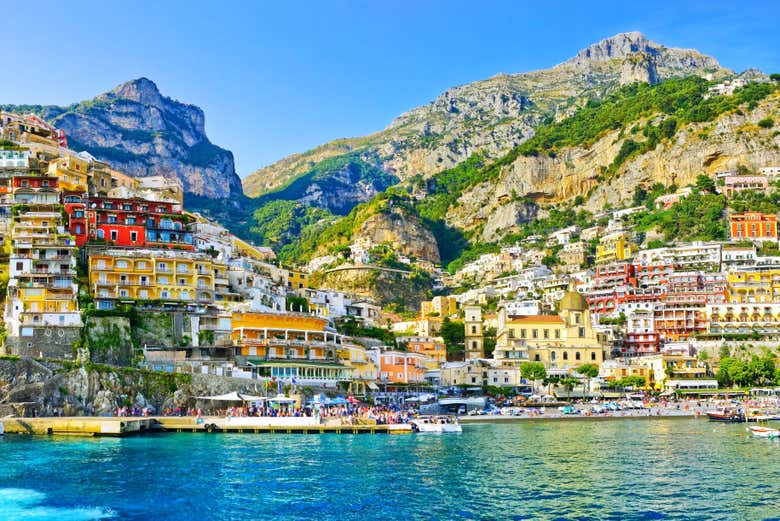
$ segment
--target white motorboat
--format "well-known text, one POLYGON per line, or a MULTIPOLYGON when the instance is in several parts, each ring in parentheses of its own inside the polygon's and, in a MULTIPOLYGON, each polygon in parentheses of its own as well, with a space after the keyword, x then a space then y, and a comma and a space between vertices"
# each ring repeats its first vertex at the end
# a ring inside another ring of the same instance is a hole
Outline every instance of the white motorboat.
POLYGON ((458 424, 457 419, 453 417, 442 416, 440 417, 420 417, 415 419, 410 422, 412 426, 413 431, 419 433, 439 433, 462 432, 462 427, 458 424))
POLYGON ((757 437, 774 439, 775 438, 780 438, 780 429, 776 428, 769 427, 763 426, 751 426, 746 429, 757 437))

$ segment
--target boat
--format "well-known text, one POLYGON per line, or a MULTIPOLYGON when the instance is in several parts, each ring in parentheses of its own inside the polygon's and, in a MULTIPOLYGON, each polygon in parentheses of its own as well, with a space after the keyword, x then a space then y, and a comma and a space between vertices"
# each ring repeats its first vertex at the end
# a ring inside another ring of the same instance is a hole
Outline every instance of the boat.
POLYGON ((417 433, 439 433, 462 432, 462 428, 458 423, 456 418, 445 416, 432 416, 430 417, 420 417, 415 419, 410 422, 412 426, 413 431, 417 433))
POLYGON ((751 426, 746 429, 752 434, 757 437, 774 439, 775 438, 780 438, 780 429, 764 426, 751 426))
POLYGON ((0 436, 3 436, 4 434, 4 425, 3 420, 0 420, 0 436))
POLYGON ((744 415, 739 411, 732 408, 725 407, 714 411, 710 411, 706 413, 710 421, 729 422, 739 422, 744 421, 744 415))

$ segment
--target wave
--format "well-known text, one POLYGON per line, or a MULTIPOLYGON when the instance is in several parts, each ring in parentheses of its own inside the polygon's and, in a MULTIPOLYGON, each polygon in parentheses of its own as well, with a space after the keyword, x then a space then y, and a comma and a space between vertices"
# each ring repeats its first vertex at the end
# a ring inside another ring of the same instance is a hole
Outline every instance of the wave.
POLYGON ((54 520, 61 521, 85 521, 106 519, 115 517, 114 513, 109 509, 94 507, 57 507, 45 505, 46 495, 41 492, 29 489, 17 488, 0 488, 0 521, 11 520, 40 521, 54 520))

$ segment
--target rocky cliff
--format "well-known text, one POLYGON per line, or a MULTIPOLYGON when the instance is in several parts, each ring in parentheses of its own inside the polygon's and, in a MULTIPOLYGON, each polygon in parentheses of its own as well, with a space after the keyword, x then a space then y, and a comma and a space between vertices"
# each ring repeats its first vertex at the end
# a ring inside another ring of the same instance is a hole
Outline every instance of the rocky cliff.
MULTIPOLYGON (((448 211, 447 222, 460 229, 478 231, 480 241, 494 242, 533 217, 537 203, 554 203, 582 196, 587 210, 597 212, 607 205, 618 207, 630 204, 637 187, 648 188, 654 184, 685 186, 695 180, 698 175, 734 169, 741 165, 754 170, 764 166, 780 164, 780 134, 775 126, 763 129, 757 122, 768 119, 780 123, 780 94, 776 93, 756 104, 752 110, 745 106, 722 115, 713 121, 689 124, 677 130, 673 138, 663 141, 653 148, 629 159, 612 175, 604 176, 604 167, 614 161, 626 140, 635 137, 621 129, 608 132, 589 147, 566 147, 553 155, 519 156, 501 169, 498 179, 481 183, 466 191, 448 211)), ((648 124, 648 119, 634 122, 638 125, 648 124)))
POLYGON ((186 193, 211 198, 224 198, 242 194, 241 183, 235 171, 232 153, 211 143, 206 135, 204 112, 197 106, 182 103, 162 95, 150 79, 140 78, 123 84, 93 99, 65 107, 49 106, 4 107, 10 110, 26 112, 31 109, 67 133, 70 149, 87 151, 100 160, 106 161, 116 168, 135 176, 162 175, 181 179, 186 193))
POLYGON ((247 195, 256 196, 304 175, 323 160, 355 151, 369 152, 376 160, 375 167, 404 179, 417 175, 426 177, 458 164, 477 151, 484 152, 489 157, 498 157, 533 135, 535 126, 550 116, 563 118, 589 99, 600 97, 620 85, 638 81, 653 83, 674 76, 711 74, 717 76, 731 74, 728 70, 721 68, 715 59, 688 49, 669 48, 649 40, 639 33, 631 32, 608 38, 585 49, 569 60, 549 69, 518 74, 501 74, 489 79, 449 89, 427 105, 416 108, 398 117, 387 129, 366 137, 334 141, 302 154, 294 155, 261 169, 244 179, 244 189, 247 195))

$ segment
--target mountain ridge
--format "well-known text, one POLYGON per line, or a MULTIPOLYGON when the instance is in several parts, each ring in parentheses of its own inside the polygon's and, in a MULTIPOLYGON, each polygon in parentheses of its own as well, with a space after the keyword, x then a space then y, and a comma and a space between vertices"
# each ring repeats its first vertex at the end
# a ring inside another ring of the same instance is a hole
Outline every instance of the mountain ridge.
POLYGON ((425 177, 454 166, 477 150, 483 150, 491 157, 498 157, 533 134, 533 127, 552 113, 556 119, 568 115, 587 98, 600 97, 617 86, 637 81, 655 82, 676 75, 699 74, 728 75, 734 72, 720 66, 716 59, 690 49, 669 48, 651 41, 638 32, 628 32, 606 38, 582 50, 573 57, 550 68, 520 73, 502 74, 447 89, 429 103, 414 108, 396 117, 386 128, 366 136, 334 140, 304 152, 294 154, 262 168, 242 179, 245 194, 251 197, 272 191, 298 177, 321 161, 343 153, 367 151, 380 158, 376 166, 403 179, 418 174, 425 177))
POLYGON ((3 110, 36 113, 66 133, 70 147, 78 151, 85 150, 97 158, 111 164, 116 168, 138 177, 157 175, 180 178, 187 194, 222 199, 243 195, 240 179, 236 173, 232 152, 211 143, 205 131, 205 114, 201 108, 162 95, 154 82, 144 76, 124 83, 91 99, 66 106, 6 105, 3 110))

